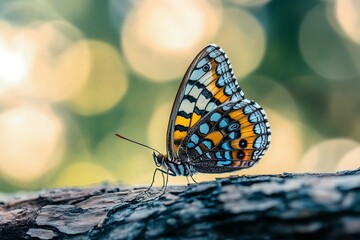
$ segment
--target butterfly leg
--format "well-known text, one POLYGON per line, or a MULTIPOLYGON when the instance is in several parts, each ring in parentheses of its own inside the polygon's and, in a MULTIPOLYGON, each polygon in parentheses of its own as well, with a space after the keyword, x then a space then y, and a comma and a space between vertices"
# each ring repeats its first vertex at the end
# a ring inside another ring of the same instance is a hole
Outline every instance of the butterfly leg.
POLYGON ((153 175, 152 181, 149 187, 148 188, 145 192, 148 192, 152 187, 154 183, 155 179, 155 178, 157 171, 160 171, 162 173, 163 179, 163 186, 162 188, 166 187, 165 188, 165 190, 167 185, 168 179, 168 175, 177 176, 172 174, 168 171, 170 170, 166 171, 165 171, 159 168, 156 168, 153 175), (166 181, 165 178, 164 173, 165 175, 166 173, 166 181))
MULTIPOLYGON (((148 197, 148 193, 151 189, 155 181, 155 179, 157 171, 159 171, 163 173, 161 174, 167 173, 161 169, 157 168, 154 171, 151 184, 150 185, 145 191, 143 191, 136 196, 137 197, 144 195, 147 195, 148 197)), ((163 186, 165 182, 164 177, 163 176, 163 186)))
POLYGON ((164 188, 165 184, 165 178, 164 174, 166 173, 162 172, 161 171, 162 175, 163 184, 162 188, 164 188))
POLYGON ((158 198, 165 194, 166 192, 167 187, 168 185, 169 175, 171 176, 175 176, 177 175, 173 173, 168 170, 166 172, 162 170, 159 170, 164 174, 165 172, 166 176, 165 184, 164 184, 162 193, 158 196, 158 198))
POLYGON ((166 189, 167 189, 169 175, 173 176, 177 176, 176 175, 169 172, 169 170, 165 171, 161 169, 158 168, 154 170, 153 180, 149 188, 141 194, 146 194, 146 196, 149 190, 150 190, 153 185, 155 178, 156 172, 159 171, 162 173, 163 178, 163 182, 162 193, 156 197, 147 200, 153 200, 160 197, 166 193, 166 189), (165 174, 166 176, 166 177, 164 176, 165 174))
MULTIPOLYGON (((146 192, 148 192, 152 187, 154 183, 157 171, 161 171, 163 175, 164 173, 164 171, 158 168, 156 168, 153 174, 152 181, 150 185, 145 191, 146 192)), ((164 180, 163 181, 164 183, 164 180)))
POLYGON ((163 187, 163 191, 162 192, 158 197, 160 197, 165 194, 168 182, 169 174, 169 170, 167 170, 166 175, 166 179, 165 183, 163 187))
POLYGON ((192 175, 191 174, 191 178, 194 182, 194 183, 198 184, 198 182, 194 179, 192 175))

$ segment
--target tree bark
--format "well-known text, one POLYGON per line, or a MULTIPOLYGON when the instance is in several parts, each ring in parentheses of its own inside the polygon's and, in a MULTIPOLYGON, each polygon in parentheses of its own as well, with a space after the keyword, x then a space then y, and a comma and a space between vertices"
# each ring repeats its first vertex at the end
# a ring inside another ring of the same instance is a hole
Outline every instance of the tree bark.
POLYGON ((353 171, 345 171, 332 174, 292 174, 249 176, 233 176, 186 186, 169 186, 164 195, 160 196, 162 189, 155 187, 145 194, 140 194, 147 188, 137 188, 121 185, 105 185, 83 189, 79 188, 69 188, 49 189, 32 193, 0 195, 0 239, 151 239, 168 238, 181 239, 185 238, 200 239, 267 239, 272 238, 299 239, 308 238, 322 239, 327 238, 360 239, 360 168, 353 171))

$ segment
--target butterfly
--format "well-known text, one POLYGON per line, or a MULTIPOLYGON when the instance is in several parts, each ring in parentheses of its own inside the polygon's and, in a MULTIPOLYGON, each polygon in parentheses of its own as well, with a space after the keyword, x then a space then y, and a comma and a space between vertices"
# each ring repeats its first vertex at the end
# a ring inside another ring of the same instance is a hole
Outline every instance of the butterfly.
POLYGON ((164 155, 154 149, 153 158, 157 167, 154 173, 153 181, 157 170, 172 176, 192 176, 196 173, 223 173, 236 171, 251 167, 263 157, 269 146, 271 139, 271 132, 266 113, 256 102, 246 99, 243 92, 238 83, 227 55, 220 47, 214 44, 210 44, 200 51, 188 68, 183 78, 174 101, 168 125, 166 147, 168 152, 164 155))

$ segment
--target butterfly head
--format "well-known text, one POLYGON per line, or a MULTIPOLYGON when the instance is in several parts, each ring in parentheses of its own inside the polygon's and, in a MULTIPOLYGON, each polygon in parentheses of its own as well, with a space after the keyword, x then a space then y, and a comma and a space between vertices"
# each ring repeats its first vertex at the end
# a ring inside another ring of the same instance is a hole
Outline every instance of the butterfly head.
POLYGON ((166 157, 166 156, 160 153, 153 152, 153 158, 156 165, 158 167, 162 166, 165 161, 166 157))

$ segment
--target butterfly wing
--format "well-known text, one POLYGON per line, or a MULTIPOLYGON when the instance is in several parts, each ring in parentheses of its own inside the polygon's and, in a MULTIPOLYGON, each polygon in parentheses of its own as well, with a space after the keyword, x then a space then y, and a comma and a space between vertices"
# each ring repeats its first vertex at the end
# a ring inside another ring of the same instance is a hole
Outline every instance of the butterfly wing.
POLYGON ((236 101, 230 101, 221 105, 207 114, 191 128, 181 145, 179 149, 179 158, 184 159, 188 159, 189 163, 197 172, 210 173, 219 173, 228 172, 250 167, 258 161, 265 153, 269 145, 271 138, 271 133, 266 114, 262 108, 256 102, 245 99, 240 99, 236 101))
POLYGON ((178 150, 180 145, 188 133, 189 129, 197 123, 202 117, 222 104, 230 100, 239 100, 244 99, 244 95, 238 84, 227 56, 221 48, 216 45, 212 44, 204 48, 194 59, 184 76, 175 99, 170 117, 167 134, 167 150, 169 159, 178 159, 178 150))

